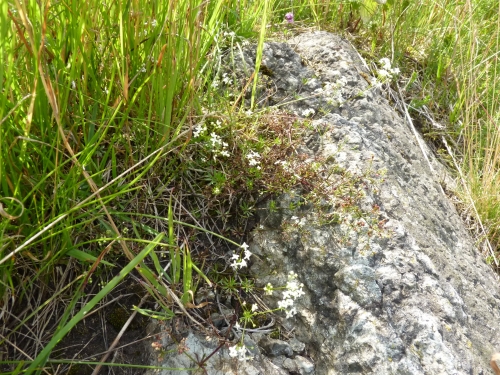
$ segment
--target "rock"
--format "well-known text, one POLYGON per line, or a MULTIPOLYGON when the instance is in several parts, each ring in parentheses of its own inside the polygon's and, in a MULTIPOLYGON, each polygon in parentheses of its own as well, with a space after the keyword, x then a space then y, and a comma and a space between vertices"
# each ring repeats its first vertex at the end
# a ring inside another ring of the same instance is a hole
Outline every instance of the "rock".
POLYGON ((259 345, 263 348, 267 355, 273 357, 277 357, 281 355, 286 355, 284 356, 290 357, 293 355, 293 351, 289 343, 284 341, 267 337, 264 337, 259 341, 259 345))
POLYGON ((296 356, 294 360, 298 368, 298 370, 301 375, 309 375, 314 374, 314 365, 311 361, 304 357, 300 356, 296 356))
MULTIPOLYGON (((339 37, 322 31, 298 36, 286 44, 270 43, 266 45, 264 63, 274 74, 268 87, 277 86, 276 93, 268 100, 300 115, 312 109, 315 114, 312 124, 316 131, 304 147, 304 154, 321 157, 325 165, 337 163, 354 175, 361 175, 367 170, 386 170, 385 181, 378 185, 364 187, 365 197, 357 204, 367 212, 376 205, 381 208, 377 219, 386 236, 371 236, 364 230, 354 231, 340 225, 318 225, 313 221, 318 212, 303 210, 300 215, 307 218, 305 226, 291 234, 283 235, 283 225, 297 213, 287 208, 294 194, 285 194, 276 201, 280 213, 260 211, 261 221, 267 230, 254 233, 252 249, 259 257, 252 267, 260 284, 284 285, 287 272, 294 271, 305 285, 306 295, 299 301, 297 317, 284 325, 295 329, 295 336, 305 344, 319 374, 473 374, 488 373, 489 357, 495 348, 500 348, 500 298, 498 278, 482 259, 453 205, 443 192, 440 182, 449 180, 447 173, 424 144, 429 163, 423 155, 417 140, 402 118, 391 107, 378 88, 369 87, 369 74, 355 50, 339 37), (307 99, 286 104, 295 95, 307 99)), ((267 302, 276 307, 276 300, 268 297, 267 302)))
POLYGON ((292 349, 295 353, 299 353, 303 352, 305 348, 305 344, 302 342, 301 342, 294 337, 291 340, 290 338, 289 344, 292 349))
POLYGON ((225 344, 216 351, 220 344, 216 338, 205 336, 198 333, 189 332, 186 338, 179 343, 172 339, 170 335, 166 334, 161 335, 161 351, 156 352, 156 360, 153 365, 164 367, 169 369, 155 370, 149 370, 145 375, 186 375, 196 373, 192 371, 197 369, 201 373, 203 373, 197 363, 211 355, 210 359, 205 363, 204 368, 208 374, 221 375, 261 375, 265 374, 274 375, 288 375, 288 372, 276 366, 268 359, 260 355, 257 345, 250 339, 246 337, 244 341, 248 350, 247 355, 254 358, 244 361, 230 357, 228 348, 225 344))
MULTIPOLYGON (((297 300, 297 315, 281 322, 284 330, 291 331, 305 347, 292 342, 274 347, 276 341, 253 334, 245 336, 250 347, 256 344, 250 337, 266 343, 263 354, 256 348, 252 349, 253 359, 239 364, 229 357, 226 343, 206 364, 207 374, 286 374, 290 372, 304 374, 398 374, 403 375, 488 374, 491 353, 500 350, 500 290, 498 278, 485 262, 441 185, 452 179, 421 139, 417 140, 402 118, 387 101, 357 52, 343 38, 324 32, 312 32, 294 38, 288 43, 269 43, 265 44, 261 73, 266 73, 258 92, 266 98, 267 105, 280 104, 281 108, 312 119, 310 137, 296 149, 306 158, 321 160, 324 173, 324 185, 332 186, 331 194, 300 208, 301 226, 290 225, 299 210, 289 208, 304 199, 302 190, 287 193, 275 199, 277 210, 270 212, 265 204, 259 209, 260 221, 265 229, 254 232, 250 250, 255 254, 251 270, 256 276, 256 285, 261 288, 269 282, 276 286, 285 286, 288 273, 294 270, 306 294, 297 300), (339 183, 348 175, 355 181, 349 188, 339 183), (317 218, 328 214, 330 224, 317 218), (308 358, 295 353, 307 353, 308 358)), ((193 367, 193 359, 212 353, 218 342, 207 342, 203 335, 190 333, 185 342, 191 355, 171 354, 158 364, 174 367, 193 367)), ((254 67, 255 51, 247 48, 241 56, 235 56, 237 75, 244 75, 254 67)), ((270 307, 277 307, 279 294, 263 298, 270 307)), ((165 350, 177 349, 173 343, 164 342, 165 350)))

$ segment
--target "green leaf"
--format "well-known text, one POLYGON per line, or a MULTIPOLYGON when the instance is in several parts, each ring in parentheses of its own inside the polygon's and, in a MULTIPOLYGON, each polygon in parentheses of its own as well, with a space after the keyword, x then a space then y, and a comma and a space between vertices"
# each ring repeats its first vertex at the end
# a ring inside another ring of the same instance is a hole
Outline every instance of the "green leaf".
MULTIPOLYGON (((66 255, 70 256, 82 262, 85 262, 94 263, 97 259, 98 258, 89 253, 80 250, 74 249, 72 249, 68 251, 67 250, 66 255)), ((115 265, 111 263, 101 259, 100 263, 102 263, 106 265, 111 267, 115 267, 115 265)))
POLYGON ((26 374, 30 374, 39 369, 46 361, 48 356, 53 349, 72 328, 81 320, 107 295, 122 281, 124 277, 128 275, 134 268, 140 264, 143 260, 160 242, 164 235, 160 234, 148 245, 119 272, 110 282, 79 311, 69 322, 56 332, 50 341, 33 361, 25 373, 26 374))

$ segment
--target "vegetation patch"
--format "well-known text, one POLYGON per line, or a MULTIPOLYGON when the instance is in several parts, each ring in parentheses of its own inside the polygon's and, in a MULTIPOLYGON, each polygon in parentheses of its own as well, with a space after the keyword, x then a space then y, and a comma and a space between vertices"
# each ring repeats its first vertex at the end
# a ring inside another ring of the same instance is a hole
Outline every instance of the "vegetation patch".
MULTIPOLYGON (((256 100, 258 74, 251 74, 247 82, 236 82, 224 68, 224 53, 257 42, 257 71, 264 39, 282 39, 314 27, 337 32, 351 39, 378 71, 401 68, 401 76, 393 81, 393 88, 407 103, 410 110, 442 145, 461 180, 468 214, 472 215, 479 235, 489 238, 488 260, 498 268, 498 117, 497 83, 498 21, 498 2, 483 0, 470 4, 456 1, 388 2, 367 0, 338 2, 200 0, 151 2, 127 1, 89 1, 83 11, 80 1, 8 1, 0 5, 0 312, 0 369, 12 373, 60 373, 77 367, 60 367, 61 359, 85 368, 87 362, 57 344, 68 334, 89 333, 86 324, 97 316, 116 331, 129 320, 126 314, 146 315, 171 322, 179 317, 200 329, 217 320, 210 306, 216 289, 240 311, 231 325, 266 327, 271 313, 247 296, 257 290, 244 265, 252 258, 247 252, 248 233, 260 225, 255 212, 264 201, 273 210, 273 198, 284 192, 301 191, 297 206, 312 205, 319 209, 318 225, 348 222, 359 228, 361 223, 380 236, 377 206, 369 214, 358 211, 357 204, 367 186, 375 186, 383 177, 382 171, 369 170, 356 177, 332 163, 301 154, 296 147, 312 129, 310 121, 278 109, 259 109, 256 100), (120 306, 117 290, 135 297, 120 306)), ((291 314, 289 299, 300 296, 300 283, 291 276, 286 285, 274 287, 289 291, 281 307, 291 314)), ((118 331, 101 339, 109 356, 118 331)), ((284 226, 300 231, 302 219, 299 214, 284 226)), ((96 361, 106 361, 106 353, 100 352, 91 365, 96 373, 96 361)), ((247 356, 233 348, 234 357, 247 356)), ((119 371, 133 371, 124 364, 119 371)))

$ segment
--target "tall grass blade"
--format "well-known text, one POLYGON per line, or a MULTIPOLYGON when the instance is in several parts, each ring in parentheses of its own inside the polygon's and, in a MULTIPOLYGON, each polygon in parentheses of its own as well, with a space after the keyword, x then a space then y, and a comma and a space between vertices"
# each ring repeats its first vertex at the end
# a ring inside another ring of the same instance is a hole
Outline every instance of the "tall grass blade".
POLYGON ((48 356, 56 345, 78 322, 84 318, 86 314, 90 312, 97 304, 100 301, 128 275, 135 267, 139 265, 150 252, 159 244, 163 237, 163 234, 159 234, 155 239, 130 261, 128 265, 121 270, 118 275, 108 282, 105 287, 84 306, 66 325, 56 332, 54 336, 50 341, 38 355, 28 368, 25 373, 30 374, 35 371, 39 371, 38 368, 44 364, 48 357, 48 356))

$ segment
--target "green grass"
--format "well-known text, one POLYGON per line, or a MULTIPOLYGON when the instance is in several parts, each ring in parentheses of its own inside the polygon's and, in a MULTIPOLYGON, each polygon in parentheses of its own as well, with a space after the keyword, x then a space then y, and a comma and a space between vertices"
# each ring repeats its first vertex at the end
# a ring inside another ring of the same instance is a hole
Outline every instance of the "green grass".
MULTIPOLYGON (((245 229, 260 192, 270 194, 292 188, 297 181, 285 174, 272 173, 273 162, 285 156, 292 145, 281 141, 280 133, 288 126, 300 140, 300 120, 284 113, 255 112, 252 116, 245 115, 246 106, 253 106, 254 95, 248 103, 234 86, 214 87, 223 77, 222 53, 248 40, 262 48, 262 41, 315 27, 341 33, 355 42, 369 60, 389 56, 404 74, 400 83, 417 116, 424 107, 447 129, 439 134, 454 143, 465 183, 460 192, 471 197, 494 248, 489 260, 497 262, 500 231, 499 161, 500 157, 498 78, 499 38, 498 1, 478 0, 474 4, 455 1, 389 1, 383 6, 367 0, 363 2, 251 0, 89 1, 83 11, 80 1, 7 1, 0 4, 0 307, 10 328, 0 332, 0 346, 9 345, 24 324, 42 316, 53 337, 60 338, 83 316, 77 306, 93 277, 105 284, 130 272, 137 274, 167 315, 177 299, 184 306, 199 283, 206 282, 210 267, 196 249, 206 246, 238 246, 245 240, 245 229), (247 167, 249 153, 260 152, 262 169, 247 167), (287 26, 282 21, 286 12, 294 12, 295 23, 287 26), (161 269, 162 256, 172 261, 169 271, 161 269), (217 133, 223 143, 210 144, 210 132, 217 133), (143 259, 154 244, 159 252, 143 259), (223 151, 231 151, 231 158, 221 157, 223 151), (202 124, 208 129, 196 136, 202 124), (157 238, 164 231, 166 239, 157 238)), ((15 351, 15 359, 27 362, 19 367, 22 374, 44 365, 55 343, 38 331, 22 353, 15 351)), ((110 290, 92 290, 92 303, 102 303, 110 290)), ((258 82, 247 83, 255 95, 258 82)))

